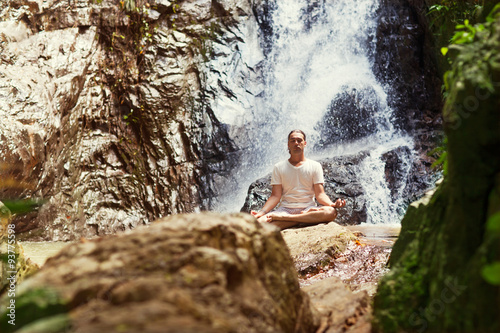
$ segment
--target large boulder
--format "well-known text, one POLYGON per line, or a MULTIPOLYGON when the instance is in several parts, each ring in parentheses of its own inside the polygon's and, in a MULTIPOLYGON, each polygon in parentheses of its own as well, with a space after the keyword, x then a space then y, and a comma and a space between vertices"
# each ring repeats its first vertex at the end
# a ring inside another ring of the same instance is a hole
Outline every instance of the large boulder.
POLYGON ((314 314, 307 295, 301 291, 291 257, 278 228, 257 222, 252 216, 245 214, 222 215, 205 213, 173 216, 119 235, 71 245, 54 257, 49 259, 39 272, 18 287, 16 299, 16 327, 2 321, 1 332, 11 332, 15 329, 30 332, 40 332, 43 327, 50 327, 53 332, 282 332, 315 332, 319 323, 314 314))
POLYGON ((299 229, 295 228, 282 231, 283 237, 288 247, 298 273, 302 275, 315 271, 329 264, 334 257, 345 251, 350 242, 358 239, 352 232, 334 222, 325 224, 321 224, 299 229))

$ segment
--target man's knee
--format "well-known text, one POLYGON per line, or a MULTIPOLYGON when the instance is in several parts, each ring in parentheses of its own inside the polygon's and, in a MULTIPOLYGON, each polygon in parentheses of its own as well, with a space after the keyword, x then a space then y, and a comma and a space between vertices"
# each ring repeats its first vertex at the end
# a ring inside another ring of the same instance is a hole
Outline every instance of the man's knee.
POLYGON ((297 222, 281 221, 272 221, 274 222, 270 222, 270 224, 274 225, 281 229, 282 230, 301 224, 297 222))
POLYGON ((328 217, 329 222, 330 221, 333 221, 337 216, 337 210, 333 207, 327 206, 325 206, 323 207, 328 217))

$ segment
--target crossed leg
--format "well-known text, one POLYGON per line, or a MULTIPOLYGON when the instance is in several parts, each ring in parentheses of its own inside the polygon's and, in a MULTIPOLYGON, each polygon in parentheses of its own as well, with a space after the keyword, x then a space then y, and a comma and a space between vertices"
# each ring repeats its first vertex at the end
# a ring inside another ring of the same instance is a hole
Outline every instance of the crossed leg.
POLYGON ((315 224, 319 223, 333 221, 337 215, 337 211, 334 207, 327 206, 318 207, 312 208, 304 212, 298 214, 294 214, 282 213, 281 212, 275 213, 271 212, 259 218, 259 222, 267 222, 277 226, 282 230, 296 225, 300 223, 315 224))

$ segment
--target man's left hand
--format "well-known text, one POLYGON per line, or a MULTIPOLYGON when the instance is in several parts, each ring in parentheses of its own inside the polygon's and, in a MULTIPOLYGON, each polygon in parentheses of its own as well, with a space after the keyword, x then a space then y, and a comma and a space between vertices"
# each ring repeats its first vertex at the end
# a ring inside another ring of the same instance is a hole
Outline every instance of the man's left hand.
POLYGON ((345 206, 346 205, 346 201, 342 199, 341 200, 340 198, 336 200, 331 206, 335 208, 340 208, 345 206))

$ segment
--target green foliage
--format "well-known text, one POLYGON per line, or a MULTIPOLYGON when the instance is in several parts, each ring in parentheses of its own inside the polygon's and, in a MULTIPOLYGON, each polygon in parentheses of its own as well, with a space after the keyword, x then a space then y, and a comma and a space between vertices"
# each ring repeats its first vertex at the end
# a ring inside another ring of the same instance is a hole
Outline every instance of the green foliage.
POLYGON ((451 41, 452 44, 461 44, 472 43, 474 39, 477 30, 478 31, 484 30, 484 25, 480 24, 477 29, 475 26, 473 26, 470 24, 468 19, 466 19, 463 24, 460 24, 455 27, 458 30, 452 38, 451 41))
MULTIPOLYGON (((444 76, 445 86, 448 91, 452 82, 459 88, 463 85, 464 80, 470 81, 481 89, 486 89, 493 94, 495 89, 490 76, 490 68, 495 69, 500 69, 500 55, 495 47, 484 48, 481 42, 474 42, 488 39, 491 33, 494 20, 500 13, 500 3, 492 11, 488 16, 486 22, 472 25, 467 21, 462 25, 457 25, 457 30, 451 40, 449 50, 454 50, 454 61, 456 65, 453 71, 447 71, 444 76), (468 64, 467 68, 464 68, 463 64, 468 64)), ((500 44, 497 40, 495 44, 500 44)))
POLYGON ((427 155, 430 156, 437 155, 437 159, 435 161, 431 166, 431 168, 440 170, 443 172, 443 176, 446 177, 448 170, 447 147, 446 149, 447 142, 447 138, 445 138, 442 145, 437 147, 430 151, 427 155))
POLYGON ((14 333, 65 333, 70 331, 71 325, 71 317, 67 314, 59 314, 46 318, 42 318, 22 327, 23 328, 14 333))
MULTIPOLYGON (((500 261, 495 261, 488 264, 483 267, 481 271, 481 274, 485 281, 493 285, 500 285, 500 261)), ((489 217, 486 226, 486 232, 491 236, 498 239, 500 236, 500 211, 499 211, 489 217)))
POLYGON ((144 54, 153 42, 154 33, 157 31, 157 27, 149 17, 150 5, 147 0, 123 0, 118 2, 118 7, 113 14, 106 18, 109 22, 100 26, 99 37, 100 41, 108 52, 106 61, 103 67, 103 82, 112 88, 116 101, 120 104, 124 104, 124 96, 130 86, 139 83, 141 79, 140 70, 144 60, 144 54))
POLYGON ((128 125, 131 123, 129 122, 137 123, 139 119, 133 114, 134 110, 130 110, 130 113, 126 115, 123 116, 124 120, 126 120, 126 124, 128 125))
POLYGON ((206 31, 200 34, 195 31, 190 32, 194 34, 199 34, 199 38, 195 38, 192 40, 192 44, 195 50, 200 54, 204 62, 208 62, 213 55, 213 50, 212 41, 216 39, 217 33, 220 29, 219 23, 211 22, 209 26, 206 27, 206 31))
MULTIPOLYGON (((8 211, 12 214, 21 215, 34 211, 46 202, 46 200, 31 198, 27 198, 31 192, 37 189, 33 180, 27 180, 23 171, 24 165, 15 163, 11 164, 0 162, 0 200, 8 211)), ((0 218, 3 212, 0 210, 0 218)))
POLYGON ((486 226, 487 231, 497 236, 500 236, 500 212, 498 212, 494 214, 488 219, 486 226))
POLYGON ((498 261, 491 264, 484 266, 481 272, 483 278, 489 283, 493 285, 500 285, 500 261, 499 263, 498 261))
MULTIPOLYGON (((484 1, 475 1, 471 2, 467 1, 456 1, 442 0, 439 4, 435 4, 429 7, 427 15, 433 15, 439 17, 450 16, 448 20, 452 23, 455 23, 473 16, 483 7, 484 1)), ((431 22, 435 22, 435 18, 434 20, 431 22)))
POLYGON ((427 15, 430 15, 434 13, 438 13, 440 15, 445 15, 445 13, 449 12, 451 8, 446 5, 440 4, 436 4, 431 6, 430 5, 427 15))
MULTIPOLYGON (((497 4, 489 14, 486 19, 486 22, 482 23, 478 23, 474 25, 471 24, 469 19, 464 19, 463 23, 455 25, 455 31, 454 35, 450 38, 450 47, 460 50, 462 48, 452 45, 457 45, 470 44, 474 41, 477 33, 482 33, 486 31, 491 25, 494 21, 496 16, 500 9, 500 4, 497 4)), ((447 55, 449 48, 447 47, 442 47, 441 51, 443 55, 447 55)))
POLYGON ((127 11, 130 12, 136 9, 136 5, 135 0, 123 0, 125 1, 120 1, 121 6, 127 11))
MULTIPOLYGON (((16 310, 15 315, 15 326, 8 323, 9 317, 7 317, 8 310, 7 307, 1 306, 5 310, 0 313, 0 325, 1 331, 6 333, 21 329, 28 324, 33 323, 42 318, 48 318, 57 315, 65 315, 68 310, 67 306, 57 291, 47 288, 36 288, 17 295, 15 299, 15 306, 16 310)), ((3 299, 8 301, 8 299, 3 299)))
POLYGON ((8 200, 2 200, 3 203, 10 211, 13 214, 19 215, 26 214, 35 210, 45 203, 48 200, 30 199, 8 200))
MULTIPOLYGON (((493 51, 485 51, 480 42, 474 45, 474 41, 481 39, 486 39, 490 34, 491 27, 500 9, 500 4, 497 4, 488 15, 485 22, 473 24, 471 23, 475 18, 476 14, 483 8, 484 2, 478 2, 470 3, 466 1, 441 1, 441 3, 430 7, 427 15, 434 15, 431 26, 439 20, 444 24, 438 33, 444 34, 449 24, 454 24, 454 32, 449 39, 449 45, 440 48, 441 54, 446 57, 449 64, 456 63, 455 69, 446 71, 443 77, 443 96, 445 100, 448 98, 450 86, 454 83, 459 88, 463 85, 463 81, 466 80, 473 82, 481 89, 485 89, 490 92, 494 92, 494 87, 489 74, 491 68, 500 68, 500 53, 493 51), (482 55, 482 59, 470 67, 472 57, 477 57, 478 53, 482 55), (462 52, 465 46, 469 47, 468 52, 462 52), (462 69, 465 63, 469 64, 466 70, 462 69)), ((438 154, 437 160, 433 163, 432 167, 437 168, 442 168, 445 177, 447 173, 447 163, 446 140, 445 138, 445 144, 431 151, 428 155, 438 154)))
POLYGON ((439 37, 443 37, 447 39, 452 30, 457 24, 461 24, 466 20, 471 20, 482 10, 484 1, 453 1, 441 0, 440 2, 429 7, 427 14, 430 18, 430 28, 435 31, 435 34, 439 37))

